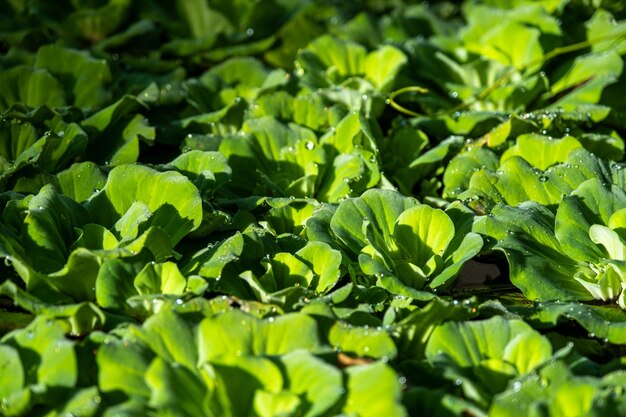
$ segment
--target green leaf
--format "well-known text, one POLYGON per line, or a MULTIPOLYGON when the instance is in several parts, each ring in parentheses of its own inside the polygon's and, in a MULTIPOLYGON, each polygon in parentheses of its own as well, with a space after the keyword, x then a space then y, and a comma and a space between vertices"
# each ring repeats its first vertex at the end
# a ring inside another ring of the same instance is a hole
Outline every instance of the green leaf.
POLYGON ((75 228, 87 222, 87 212, 79 204, 67 197, 56 193, 51 185, 42 188, 39 194, 29 200, 28 211, 23 219, 21 244, 24 252, 14 247, 11 254, 14 258, 13 266, 27 284, 29 290, 47 300, 52 296, 46 293, 53 288, 77 300, 93 300, 93 283, 99 264, 95 255, 84 249, 70 250, 70 245, 74 242, 75 228))
POLYGON ((316 276, 315 288, 317 293, 326 293, 332 289, 336 284, 340 277, 340 267, 342 258, 340 252, 331 248, 330 246, 322 242, 308 242, 305 247, 296 252, 295 256, 309 266, 316 276))
POLYGON ((50 185, 43 188, 37 196, 30 201, 28 207, 30 211, 24 219, 22 238, 24 249, 32 254, 32 263, 41 268, 46 268, 41 272, 52 272, 61 268, 65 263, 67 255, 67 248, 72 240, 73 234, 70 228, 72 223, 79 225, 73 209, 82 214, 79 210, 80 206, 76 207, 73 201, 58 195, 50 185), (75 222, 63 222, 67 219, 75 219, 75 222))
POLYGON ((552 358, 552 347, 547 339, 521 320, 507 320, 497 315, 492 319, 470 322, 448 322, 436 328, 429 340, 425 351, 427 359, 443 366, 452 366, 458 369, 449 373, 449 378, 461 378, 465 394, 478 401, 488 401, 490 396, 503 390, 510 378, 527 374, 552 358))
POLYGON ((112 259, 105 261, 99 269, 95 283, 95 297, 97 302, 101 307, 125 314, 130 315, 136 315, 136 313, 127 302, 128 298, 138 294, 133 281, 141 271, 145 264, 145 258, 140 256, 128 259, 112 259))
POLYGON ((622 208, 617 208, 611 215, 608 220, 607 224, 611 230, 613 230, 618 233, 620 237, 624 238, 626 230, 626 209, 622 208))
POLYGON ((484 358, 503 359, 514 365, 519 374, 528 373, 550 358, 553 353, 549 341, 521 320, 507 320, 496 315, 492 319, 470 322, 450 322, 437 327, 429 340, 426 350, 426 355, 429 360, 441 359, 448 361, 452 361, 462 367, 478 366, 484 358), (520 343, 525 342, 526 351, 519 351, 520 343))
POLYGON ((537 3, 509 9, 499 9, 485 5, 463 8, 469 23, 461 35, 468 50, 483 55, 507 65, 521 69, 543 57, 543 53, 540 41, 541 32, 559 35, 561 31, 555 18, 551 16, 537 3))
POLYGON ((439 288, 448 288, 449 286, 457 276, 465 263, 478 254, 483 247, 483 239, 477 234, 472 232, 465 234, 459 230, 452 242, 443 260, 443 270, 433 278, 429 285, 432 289, 439 288), (455 241, 460 237, 464 237, 457 246, 455 241))
MULTIPOLYGON (((442 167, 444 161, 448 158, 462 146, 463 142, 463 138, 458 136, 453 136, 442 141, 431 149, 418 156, 417 158, 410 160, 406 166, 401 166, 398 170, 393 173, 393 177, 400 185, 402 192, 406 194, 410 194, 415 185, 424 179, 433 174, 442 167)), ((403 149, 398 152, 406 152, 403 149)))
MULTIPOLYGON (((243 97, 247 99, 253 99, 257 96, 268 76, 269 72, 262 62, 250 57, 235 57, 215 66, 201 76, 201 80, 207 82, 213 77, 219 78, 225 85, 218 93, 224 104, 229 103, 237 97, 243 97)), ((201 109, 206 112, 208 109, 201 109)))
POLYGON ((78 301, 94 300, 95 292, 94 294, 96 278, 100 264, 98 257, 91 252, 82 248, 78 248, 71 253, 67 260, 67 263, 59 270, 44 275, 21 264, 16 259, 14 266, 22 278, 27 282, 28 288, 34 294, 50 298, 50 294, 46 294, 48 289, 52 287, 62 294, 67 295, 78 301))
POLYGON ((503 144, 507 139, 511 133, 512 127, 512 123, 510 118, 488 132, 484 137, 487 141, 487 145, 491 148, 495 148, 503 144))
POLYGON ((585 24, 587 31, 587 35, 588 39, 600 39, 606 36, 608 39, 603 42, 594 43, 591 47, 593 52, 601 52, 613 49, 614 48, 620 55, 624 55, 626 52, 626 47, 623 42, 619 42, 612 39, 609 37, 622 34, 626 32, 626 24, 623 20, 618 22, 616 21, 614 16, 609 11, 599 8, 594 11, 593 16, 585 24))
POLYGON ((91 387, 78 390, 68 399, 59 412, 60 415, 65 415, 69 414, 74 415, 79 415, 87 417, 91 417, 97 415, 102 400, 96 387, 91 387))
POLYGON ((99 348, 96 359, 99 367, 98 380, 98 385, 100 390, 105 393, 119 390, 131 397, 150 398, 150 388, 145 381, 144 377, 150 365, 153 355, 147 351, 137 343, 122 343, 118 341, 112 342, 105 338, 105 343, 99 348))
POLYGON ((341 411, 348 415, 356 415, 364 417, 370 417, 386 415, 391 416, 407 416, 406 409, 400 404, 401 388, 396 373, 384 363, 380 362, 369 365, 365 365, 349 367, 346 372, 348 376, 347 387, 347 396, 345 405, 341 411), (379 399, 373 402, 368 400, 375 397, 379 399))
POLYGON ((570 164, 558 165, 546 171, 542 171, 535 168, 519 156, 512 156, 501 163, 497 171, 493 172, 482 169, 471 176, 469 190, 461 194, 458 198, 467 199, 471 202, 478 201, 484 213, 485 208, 490 209, 497 203, 501 203, 513 206, 528 201, 533 201, 548 206, 554 206, 561 200, 562 196, 570 193, 582 182, 588 178, 575 166, 570 164))
POLYGON ((111 95, 107 85, 111 80, 111 73, 107 64, 104 60, 98 60, 91 57, 85 52, 65 48, 55 45, 46 45, 38 50, 34 66, 36 68, 46 69, 61 82, 65 91, 66 101, 88 112, 93 111, 101 107, 110 100, 111 95))
POLYGON ((180 272, 176 264, 172 262, 166 262, 162 263, 149 263, 143 268, 135 278, 134 284, 139 294, 174 294, 178 295, 183 293, 186 287, 187 281, 180 272))
POLYGON ((209 246, 193 254, 187 262, 181 267, 183 274, 197 274, 210 279, 220 278, 225 267, 229 264, 238 260, 244 249, 244 238, 241 233, 237 233, 232 236, 219 243, 209 246))
POLYGON ((145 104, 134 97, 126 95, 114 103, 98 111, 82 121, 81 125, 90 136, 90 141, 87 152, 92 160, 101 164, 116 165, 136 162, 139 154, 139 140, 151 143, 155 137, 155 129, 147 124, 147 120, 138 112, 145 109, 145 104))
POLYGON ((192 151, 183 153, 166 166, 173 167, 190 179, 203 194, 208 191, 212 193, 229 181, 232 171, 228 165, 225 157, 221 154, 217 152, 192 151))
POLYGON ((626 247, 618 234, 606 226, 594 224, 589 228, 589 237, 593 243, 604 246, 606 252, 609 256, 609 258, 617 260, 626 260, 626 247))
POLYGON ((540 327, 553 327, 566 320, 574 320, 585 329, 590 337, 596 337, 607 341, 614 344, 623 344, 626 339, 626 313, 615 305, 611 306, 597 306, 571 302, 542 302, 537 305, 537 310, 528 319, 540 327))
POLYGON ((303 416, 311 417, 323 415, 341 399, 343 384, 341 372, 305 350, 295 350, 280 357, 280 362, 285 368, 285 388, 291 393, 295 394, 301 398, 299 409, 303 416))
POLYGON ((272 228, 277 234, 288 233, 300 234, 304 228, 305 224, 319 206, 316 201, 311 200, 306 202, 297 201, 281 207, 272 207, 267 214, 267 219, 272 228))
POLYGON ((76 304, 70 304, 58 305, 58 299, 54 299, 54 303, 46 303, 16 286, 12 281, 5 281, 0 287, 0 293, 12 299, 16 305, 34 315, 45 315, 51 318, 64 320, 70 327, 69 333, 72 335, 84 335, 98 328, 103 328, 109 317, 91 302, 84 302, 76 304))
POLYGON ((490 410, 490 415, 502 417, 519 415, 520 412, 530 415, 539 415, 541 409, 553 416, 597 415, 593 412, 600 404, 595 401, 599 396, 599 383, 596 379, 580 377, 572 374, 563 363, 558 362, 541 370, 540 375, 530 375, 514 383, 512 388, 495 397, 494 402, 490 410))
POLYGON ((179 242, 185 235, 199 226, 202 219, 201 199, 197 188, 187 179, 182 175, 176 172, 168 172, 160 173, 147 167, 136 165, 124 165, 115 168, 110 172, 105 187, 91 198, 85 205, 92 216, 96 221, 106 227, 110 227, 123 216, 136 202, 144 203, 150 211, 151 215, 146 225, 157 225, 168 234, 173 245, 179 242))
POLYGON ((254 408, 256 412, 260 417, 283 416, 293 415, 297 412, 300 402, 299 397, 294 394, 286 392, 273 393, 260 390, 255 393, 254 400, 254 408))
POLYGON ((0 110, 4 111, 12 105, 18 103, 33 107, 45 105, 53 108, 65 105, 66 99, 63 88, 60 82, 47 71, 43 69, 33 69, 23 66, 3 71, 0 76, 0 110))
POLYGON ((347 115, 337 124, 336 129, 332 130, 319 141, 323 144, 332 144, 339 152, 344 154, 363 149, 375 154, 377 151, 377 143, 380 139, 381 134, 377 125, 362 112, 353 111, 347 115))
POLYGON ((615 51, 605 53, 582 55, 576 57, 572 62, 564 64, 557 73, 561 76, 556 80, 551 87, 552 94, 556 94, 570 88, 581 84, 581 86, 570 92, 554 104, 575 100, 579 102, 596 103, 600 100, 600 94, 605 86, 613 83, 622 71, 623 65, 621 58, 615 51))
POLYGON ((146 383, 151 390, 149 404, 156 409, 171 415, 195 417, 212 416, 208 408, 208 390, 200 377, 188 369, 177 364, 169 362, 158 356, 152 361, 145 374, 146 383))
POLYGON ((334 159, 326 174, 318 192, 316 196, 320 201, 327 202, 339 202, 344 199, 359 194, 350 184, 350 180, 367 176, 367 166, 362 156, 357 153, 341 154, 334 159), (344 179, 348 179, 347 183, 344 179))
POLYGON ((163 311, 150 317, 133 335, 136 335, 138 339, 143 341, 156 355, 169 363, 174 363, 182 365, 186 367, 190 370, 196 369, 198 356, 193 329, 180 315, 175 314, 170 311, 163 311))
POLYGON ((87 138, 84 131, 77 124, 71 123, 63 126, 64 131, 59 131, 58 133, 46 132, 42 138, 38 140, 18 155, 12 165, 7 167, 0 175, 0 181, 2 185, 18 173, 22 174, 24 178, 18 178, 14 187, 16 191, 20 191, 28 193, 36 193, 44 185, 54 181, 48 174, 56 172, 84 152, 87 142, 87 138), (33 171, 29 174, 23 170, 30 168, 33 171))
POLYGON ((74 41, 79 41, 72 38, 79 37, 81 41, 91 44, 100 41, 117 29, 127 14, 130 4, 129 0, 111 0, 100 2, 88 2, 72 1, 53 7, 43 1, 35 0, 31 6, 31 11, 43 24, 52 29, 63 32, 63 37, 68 37, 74 41))
POLYGON ((374 189, 365 192, 361 197, 349 199, 342 201, 333 216, 330 225, 333 232, 349 249, 355 255, 359 254, 363 248, 369 244, 368 240, 364 232, 363 223, 370 222, 375 234, 383 240, 386 247, 394 251, 397 245, 392 239, 394 226, 400 214, 408 208, 418 204, 416 200, 406 197, 395 191, 374 189))
POLYGON ((337 322, 331 328, 328 335, 329 343, 337 349, 343 352, 361 357, 365 357, 388 360, 396 358, 397 352, 396 347, 387 333, 380 328, 356 327, 344 322, 337 322))
MULTIPOLYGON (((429 142, 428 136, 423 132, 410 126, 401 125, 392 131, 384 141, 380 141, 380 146, 382 165, 386 172, 390 173, 392 178, 396 176, 396 172, 401 172, 407 169, 406 167, 410 166, 413 161, 417 160, 424 151, 429 142)), ((413 176, 407 176, 406 180, 414 181, 413 176)), ((403 180, 400 185, 405 188, 403 180)))
POLYGON ((272 49, 265 53, 264 57, 266 61, 276 66, 287 69, 292 69, 294 65, 294 60, 298 51, 303 48, 311 41, 323 33, 323 26, 310 17, 317 13, 317 7, 310 3, 303 7, 303 10, 293 16, 277 33, 280 45, 272 49))
POLYGON ((154 261, 161 262, 175 255, 172 249, 171 239, 161 227, 156 226, 152 226, 135 239, 122 241, 117 251, 121 255, 133 255, 141 252, 146 248, 154 261))
POLYGON ((2 343, 13 347, 19 352, 24 372, 24 385, 39 384, 51 387, 62 387, 71 388, 75 386, 78 375, 77 360, 73 342, 65 339, 65 328, 59 321, 50 321, 46 316, 38 316, 27 328, 14 331, 2 337, 2 343))
POLYGON ((626 193, 617 186, 607 186, 599 179, 591 179, 582 183, 571 195, 564 198, 558 208, 556 217, 555 234, 565 252, 575 259, 588 262, 596 262, 605 255, 590 238, 589 231, 593 224, 608 225, 611 215, 615 212, 626 207, 626 193))
POLYGON ((477 171, 482 168, 493 171, 497 170, 499 163, 498 157, 488 149, 480 147, 475 147, 454 157, 445 168, 443 179, 444 186, 443 195, 446 198, 453 198, 463 191, 467 190, 469 186, 469 180, 468 173, 477 171))
POLYGON ((308 349, 314 352, 319 349, 320 343, 317 334, 317 323, 311 318, 303 314, 292 314, 280 316, 269 320, 261 320, 236 310, 211 318, 204 319, 200 324, 198 336, 199 363, 204 363, 223 356, 260 355, 281 355, 296 349, 308 349))
MULTIPOLYGON (((234 417, 245 415, 254 415, 252 409, 259 407, 263 412, 263 406, 271 406, 267 400, 271 400, 271 398, 256 400, 257 395, 263 396, 263 393, 279 393, 283 385, 283 378, 277 365, 265 357, 245 356, 238 357, 230 355, 222 358, 211 366, 215 376, 215 381, 218 387, 215 391, 211 403, 211 409, 214 415, 234 417)), ((289 400, 293 400, 293 396, 289 396, 289 400)))
POLYGON ((106 182, 106 175, 99 169, 97 165, 91 162, 74 163, 68 168, 62 171, 57 174, 57 180, 59 191, 78 202, 83 202, 87 200, 96 192, 103 188, 106 182))
POLYGON ((298 287, 309 287, 314 279, 314 272, 308 265, 290 253, 281 252, 274 255, 270 261, 265 264, 266 272, 263 276, 259 278, 259 282, 268 292, 274 292, 288 288, 293 286, 298 287))
POLYGON ((294 124, 285 125, 270 117, 264 117, 255 119, 249 119, 243 124, 242 131, 250 134, 226 137, 220 144, 219 151, 228 158, 228 163, 233 170, 232 182, 228 188, 238 194, 248 196, 252 194, 258 195, 308 197, 316 194, 316 182, 320 171, 319 165, 325 165, 326 157, 324 151, 317 143, 317 137, 312 131, 294 124))
POLYGON ((12 120, 6 119, 0 123, 0 137, 2 138, 2 142, 0 142, 0 155, 9 162, 17 159, 19 155, 33 145, 39 138, 37 130, 33 124, 26 122, 16 123, 12 120))
POLYGON ((504 252, 510 265, 510 275, 512 283, 522 290, 525 296, 532 300, 569 300, 573 299, 584 300, 590 299, 590 295, 573 277, 579 269, 579 264, 564 251, 554 234, 554 215, 544 207, 534 202, 527 202, 516 207, 496 206, 492 212, 493 216, 486 216, 477 220, 473 231, 499 239, 496 247, 504 252))
POLYGON ((392 333, 393 338, 398 350, 398 354, 399 358, 423 358, 427 343, 434 329, 443 322, 449 320, 459 320, 466 319, 472 316, 472 302, 458 303, 450 303, 441 299, 435 299, 430 301, 422 308, 413 310, 405 317, 395 323, 397 331, 392 333))
POLYGON ((8 345, 0 345, 0 369, 2 370, 0 380, 0 398, 5 399, 9 398, 9 396, 23 388, 25 380, 25 374, 19 354, 18 350, 8 345))
POLYGON ((112 228, 113 232, 121 239, 126 241, 134 239, 138 237, 142 228, 146 227, 146 224, 152 214, 147 204, 140 201, 135 201, 128 209, 119 220, 116 221, 112 228))
POLYGON ((380 92, 389 92, 399 71, 408 61, 405 55, 399 49, 386 45, 372 52, 367 55, 364 60, 365 78, 370 79, 380 92))
POLYGON ((328 35, 323 35, 307 45, 306 50, 316 55, 316 56, 326 68, 327 73, 331 74, 335 72, 342 77, 346 77, 350 75, 359 75, 364 73, 364 66, 366 59, 366 49, 357 43, 341 40, 328 35))
POLYGON ((539 169, 544 170, 555 164, 565 162, 570 152, 575 149, 583 147, 573 136, 567 136, 561 139, 557 139, 547 136, 535 134, 524 134, 517 137, 515 145, 505 151, 501 158, 502 162, 514 155, 520 156, 533 166, 539 169))
POLYGON ((404 257, 420 268, 427 274, 434 272, 437 268, 437 258, 441 259, 454 236, 455 229, 451 219, 441 210, 432 208, 426 205, 420 205, 403 211, 397 220, 393 232, 393 237, 404 257))
POLYGON ((623 159, 624 151, 624 141, 615 131, 608 133, 586 133, 579 136, 578 139, 585 148, 599 157, 605 160, 609 160, 618 161, 623 159))

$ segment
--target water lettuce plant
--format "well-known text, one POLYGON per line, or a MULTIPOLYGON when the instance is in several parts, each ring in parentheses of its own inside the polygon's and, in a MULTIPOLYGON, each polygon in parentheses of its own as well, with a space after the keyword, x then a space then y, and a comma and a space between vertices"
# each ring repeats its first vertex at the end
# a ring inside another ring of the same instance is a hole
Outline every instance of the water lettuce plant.
POLYGON ((493 217, 486 216, 476 222, 475 229, 497 239, 496 247, 504 251, 511 265, 511 279, 530 299, 547 300, 586 299, 592 298, 604 301, 616 301, 623 307, 621 264, 623 260, 623 237, 620 237, 622 212, 626 195, 622 189, 615 186, 609 186, 597 179, 589 179, 584 182, 568 196, 563 198, 554 214, 542 206, 533 202, 524 203, 517 207, 497 206, 493 211, 493 217), (550 263, 548 259, 558 259, 558 263, 550 263), (526 219, 523 223, 518 222, 520 218, 526 219))
POLYGON ((626 203, 624 67, 626 52, 626 6, 619 0, 465 0, 458 2, 291 0, 73 0, 60 2, 0 0, 0 264, 0 416, 311 416, 536 416, 625 415, 626 271, 626 203))
POLYGON ((326 225, 323 218, 312 217, 307 224, 310 238, 330 242, 343 250, 349 263, 358 264, 362 275, 375 278, 378 285, 394 293, 417 298, 429 298, 433 296, 422 290, 437 290, 448 287, 454 279, 465 261, 476 255, 482 247, 482 240, 477 234, 470 232, 473 214, 459 205, 451 205, 446 212, 429 206, 390 190, 370 189, 357 198, 347 199, 340 203, 326 225))

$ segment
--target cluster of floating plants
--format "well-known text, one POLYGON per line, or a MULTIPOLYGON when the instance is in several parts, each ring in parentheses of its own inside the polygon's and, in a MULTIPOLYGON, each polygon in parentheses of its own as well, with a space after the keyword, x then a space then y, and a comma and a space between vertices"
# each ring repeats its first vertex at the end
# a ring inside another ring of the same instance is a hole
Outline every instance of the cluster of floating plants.
POLYGON ((624 162, 626 126, 626 6, 622 0, 465 0, 461 2, 290 0, 0 0, 0 331, 0 416, 345 417, 416 416, 626 416, 626 166, 624 162))

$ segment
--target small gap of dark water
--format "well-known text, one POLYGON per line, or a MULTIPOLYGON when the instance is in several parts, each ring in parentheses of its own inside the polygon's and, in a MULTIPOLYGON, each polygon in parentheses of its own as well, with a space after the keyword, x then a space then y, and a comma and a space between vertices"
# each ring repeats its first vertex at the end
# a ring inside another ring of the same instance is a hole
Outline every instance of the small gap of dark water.
POLYGON ((458 290, 475 287, 481 288, 494 286, 497 287, 504 285, 510 285, 508 264, 504 258, 492 255, 479 257, 470 260, 464 264, 455 282, 455 289, 458 290))

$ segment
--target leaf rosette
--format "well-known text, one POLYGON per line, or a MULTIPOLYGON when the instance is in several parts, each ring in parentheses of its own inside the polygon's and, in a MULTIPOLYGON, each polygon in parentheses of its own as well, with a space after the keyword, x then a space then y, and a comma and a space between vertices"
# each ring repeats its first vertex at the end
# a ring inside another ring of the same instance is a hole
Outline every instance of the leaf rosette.
POLYGON ((464 263, 480 251, 483 242, 479 235, 470 231, 473 214, 459 203, 454 203, 445 211, 434 208, 390 190, 373 189, 367 191, 360 197, 342 201, 332 216, 325 232, 320 224, 324 218, 315 218, 308 223, 310 238, 331 241, 343 249, 348 261, 357 264, 362 274, 375 277, 378 285, 393 293, 420 299, 433 298, 431 290, 435 292, 450 285, 464 263))
POLYGON ((551 211, 532 201, 523 203, 516 207, 497 205, 489 216, 483 216, 476 221, 474 231, 497 239, 496 248, 505 252, 511 268, 511 281, 522 290, 528 298, 541 301, 560 300, 588 300, 617 301, 623 309, 625 305, 624 297, 626 262, 626 192, 618 186, 608 185, 596 177, 582 182, 569 196, 564 196, 554 215, 551 211))
POLYGON ((455 385, 461 385, 466 396, 478 402, 489 402, 492 396, 504 390, 509 380, 519 376, 528 374, 552 358, 553 350, 549 340, 521 320, 509 320, 497 316, 487 320, 467 322, 448 322, 437 327, 428 341, 425 352, 426 358, 435 365, 443 368, 444 376, 455 381, 455 385))

